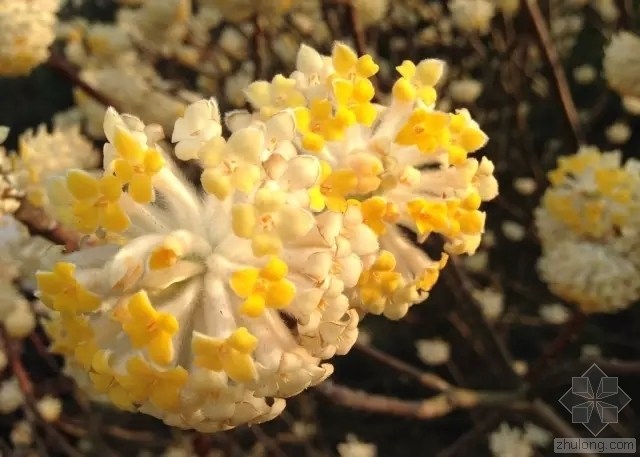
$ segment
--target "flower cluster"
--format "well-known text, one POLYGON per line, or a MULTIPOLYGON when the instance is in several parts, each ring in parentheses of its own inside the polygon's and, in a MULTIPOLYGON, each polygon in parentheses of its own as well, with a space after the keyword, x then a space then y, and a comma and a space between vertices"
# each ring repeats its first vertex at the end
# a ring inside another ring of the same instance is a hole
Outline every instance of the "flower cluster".
POLYGON ((78 125, 65 125, 54 121, 54 128, 50 133, 44 123, 35 130, 28 130, 20 136, 18 150, 15 154, 14 161, 16 169, 22 172, 23 181, 20 187, 25 190, 27 197, 31 203, 37 206, 46 206, 47 202, 45 184, 48 177, 65 172, 68 168, 95 169, 101 161, 99 155, 89 140, 81 134, 78 125))
POLYGON ((631 97, 635 99, 640 98, 640 78, 637 71, 640 66, 640 61, 637 56, 640 49, 640 37, 630 32, 622 31, 614 36, 606 47, 603 63, 604 74, 608 84, 615 91, 621 95, 631 97))
POLYGON ((637 254, 640 241, 637 230, 640 199, 640 162, 630 158, 623 166, 620 151, 602 152, 593 147, 582 147, 576 155, 560 158, 557 168, 548 175, 551 184, 535 214, 538 233, 543 247, 543 252, 538 265, 542 276, 555 294, 576 304, 585 312, 615 312, 628 306, 640 297, 640 258, 637 254))
POLYGON ((0 76, 9 77, 24 76, 29 74, 34 68, 45 60, 49 54, 48 49, 55 39, 56 14, 60 6, 60 0, 0 0, 0 28, 3 32, 0 36, 0 76))
POLYGON ((323 360, 348 352, 356 340, 359 320, 368 312, 401 319, 411 305, 425 300, 448 256, 434 261, 403 236, 400 226, 418 233, 421 242, 434 232, 444 236, 448 253, 474 253, 480 241, 485 217, 479 205, 498 192, 491 162, 467 156, 485 145, 487 138, 465 109, 452 113, 435 111, 436 85, 444 68, 442 61, 402 62, 389 105, 374 104, 375 91, 371 79, 379 68, 370 55, 358 56, 348 46, 337 42, 327 57, 304 45, 300 48, 295 72, 250 84, 245 93, 254 111, 231 111, 223 119, 213 98, 191 103, 173 127, 174 155, 182 161, 196 161, 202 168, 202 195, 184 178, 161 145, 162 131, 134 117, 108 109, 104 121, 104 172, 98 177, 74 168, 51 182, 50 195, 63 221, 87 236, 81 250, 64 256, 37 275, 40 300, 52 311, 47 327, 54 351, 67 357, 70 372, 84 388, 126 410, 139 410, 176 426, 209 432, 272 419, 284 409, 286 399, 326 379, 334 369, 323 360), (222 122, 232 133, 222 137, 222 122))

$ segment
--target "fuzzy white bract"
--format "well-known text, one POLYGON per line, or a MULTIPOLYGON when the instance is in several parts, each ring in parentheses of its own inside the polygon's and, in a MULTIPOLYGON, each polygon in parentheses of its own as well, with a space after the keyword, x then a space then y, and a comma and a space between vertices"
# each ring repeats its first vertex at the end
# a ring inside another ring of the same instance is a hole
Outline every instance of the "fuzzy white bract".
POLYGON ((485 216, 479 209, 481 202, 494 197, 497 190, 491 162, 467 157, 488 140, 466 110, 450 113, 433 110, 436 84, 444 66, 441 61, 403 62, 389 106, 373 104, 374 91, 370 78, 379 70, 370 55, 359 57, 345 45, 336 42, 331 57, 302 46, 294 74, 252 83, 245 92, 255 112, 233 111, 222 119, 214 99, 192 103, 175 123, 171 139, 178 160, 195 160, 202 168, 200 192, 183 178, 159 142, 158 126, 146 126, 137 118, 108 109, 105 118, 104 174, 95 176, 76 169, 51 182, 49 195, 62 221, 88 236, 81 250, 64 256, 48 270, 37 273, 40 299, 53 311, 47 326, 53 351, 67 356, 70 372, 83 387, 126 410, 137 410, 163 419, 168 424, 210 432, 273 419, 284 409, 285 399, 325 380, 334 368, 323 361, 348 352, 357 339, 359 318, 370 312, 396 319, 404 316, 410 306, 425 300, 447 258, 432 260, 402 235, 399 224, 418 233, 421 241, 436 231, 447 239, 446 249, 454 254, 473 253, 480 242, 485 216), (221 134, 223 121, 232 133, 226 139, 221 134))

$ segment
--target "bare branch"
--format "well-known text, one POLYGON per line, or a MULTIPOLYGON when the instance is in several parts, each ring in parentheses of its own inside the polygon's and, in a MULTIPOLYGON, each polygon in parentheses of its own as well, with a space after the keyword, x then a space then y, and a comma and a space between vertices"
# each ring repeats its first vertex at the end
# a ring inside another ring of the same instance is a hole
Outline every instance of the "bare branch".
POLYGON ((502 405, 522 398, 522 392, 517 391, 511 392, 500 392, 478 391, 456 388, 452 388, 432 398, 414 401, 404 400, 387 396, 371 394, 336 384, 330 381, 326 381, 317 387, 318 391, 333 401, 344 406, 355 409, 373 412, 382 413, 425 420, 444 416, 458 409, 471 409, 481 406, 502 405))

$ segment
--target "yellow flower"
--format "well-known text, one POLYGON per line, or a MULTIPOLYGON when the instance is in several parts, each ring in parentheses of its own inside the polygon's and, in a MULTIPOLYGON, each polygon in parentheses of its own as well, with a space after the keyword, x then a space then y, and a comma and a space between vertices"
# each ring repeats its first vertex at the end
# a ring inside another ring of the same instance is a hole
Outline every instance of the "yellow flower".
POLYGON ((396 223, 400 216, 397 206, 392 202, 390 202, 383 198, 375 196, 368 199, 361 203, 360 205, 364 223, 378 235, 382 235, 387 232, 386 223, 396 223))
POLYGON ((130 221, 127 215, 121 207, 119 203, 122 192, 122 182, 114 176, 105 176, 99 179, 81 170, 71 170, 67 173, 66 182, 69 192, 75 200, 72 205, 72 211, 75 218, 75 226, 78 231, 85 234, 92 234, 100 227, 112 232, 122 232, 129 227, 130 221))
POLYGON ((178 330, 179 325, 175 317, 169 313, 156 311, 151 304, 146 291, 141 291, 130 297, 127 307, 128 317, 123 324, 123 329, 129 337, 134 348, 147 348, 151 360, 160 365, 168 365, 172 360, 174 355, 172 338, 178 330))
POLYGON ((115 174, 123 183, 128 184, 127 192, 134 201, 143 204, 148 203, 154 200, 154 193, 152 179, 165 165, 165 161, 161 153, 157 149, 144 147, 129 133, 123 129, 118 129, 115 136, 114 142, 114 146, 120 158, 115 159, 110 166, 113 170, 115 174))
POLYGON ((346 128, 354 124, 356 120, 355 115, 347 110, 342 110, 339 117, 333 115, 333 106, 329 100, 314 99, 310 103, 310 108, 301 107, 294 110, 296 121, 296 126, 298 130, 302 135, 302 147, 312 152, 317 153, 321 151, 325 145, 325 141, 335 141, 343 139, 346 128))
POLYGON ((449 216, 449 210, 446 203, 442 201, 431 202, 422 198, 418 198, 407 203, 407 212, 416 225, 419 234, 429 233, 433 231, 441 231, 447 229, 450 223, 449 216))
POLYGON ((369 269, 362 272, 358 282, 358 286, 360 293, 360 297, 365 307, 373 312, 381 311, 399 287, 401 282, 401 276, 398 272, 394 271, 396 266, 396 259, 390 252, 382 250, 378 258, 369 269))
POLYGON ((314 211, 322 211, 325 207, 332 211, 343 212, 346 208, 346 199, 349 194, 354 191, 358 183, 358 179, 355 173, 351 170, 346 169, 333 171, 330 166, 326 161, 321 161, 321 174, 319 184, 309 189, 310 203, 310 208, 314 211))
POLYGON ((85 316, 63 313, 55 316, 50 320, 43 324, 44 329, 51 343, 49 347, 49 351, 56 354, 65 355, 69 356, 74 354, 75 349, 80 345, 93 338, 94 333, 85 316))
POLYGON ((306 99, 303 93, 296 89, 296 81, 279 74, 273 78, 271 82, 265 81, 257 81, 250 84, 245 91, 246 96, 250 103, 256 108, 260 110, 260 114, 265 118, 268 118, 280 111, 284 109, 301 107, 306 105, 306 99))
POLYGON ((266 308, 280 309, 289 305, 295 296, 295 285, 286 279, 288 272, 287 263, 276 257, 271 257, 263 269, 248 268, 234 272, 230 279, 231 289, 244 301, 241 306, 241 312, 251 317, 260 317, 266 308))
POLYGON ((335 72, 335 76, 352 81, 359 79, 368 79, 375 75, 378 71, 379 67, 375 62, 371 55, 365 54, 359 57, 351 48, 340 42, 336 42, 332 51, 332 61, 335 72))
POLYGON ((100 297, 89 291, 82 285, 78 282, 74 276, 75 270, 75 265, 67 262, 57 262, 51 272, 39 271, 36 274, 36 279, 41 301, 48 307, 53 310, 61 312, 74 313, 92 312, 100 308, 101 301, 100 297))
POLYGON ((135 356, 127 361, 126 366, 127 375, 118 375, 117 381, 123 386, 134 403, 143 403, 146 401, 151 401, 152 405, 164 411, 174 411, 180 406, 180 391, 186 384, 188 380, 188 372, 183 368, 179 366, 168 370, 158 370, 151 366, 145 359, 140 356, 135 356))
POLYGON ((412 113, 407 121, 401 128, 397 134, 395 141, 399 146, 416 146, 423 153, 432 153, 442 146, 448 145, 450 140, 450 132, 448 128, 449 121, 449 117, 446 113, 437 111, 431 111, 421 107, 417 107, 412 113))
POLYGON ((223 371, 235 382, 249 382, 256 378, 256 371, 251 355, 257 346, 259 340, 243 327, 239 327, 226 340, 199 335, 193 339, 192 348, 194 356, 194 364, 199 367, 218 372, 223 371))
POLYGON ((392 93, 396 99, 406 102, 412 102, 419 99, 428 106, 435 104, 437 97, 437 93, 434 87, 441 77, 444 69, 444 63, 436 59, 425 59, 416 66, 413 62, 406 60, 399 66, 395 69, 400 73, 401 77, 395 83, 392 89, 392 93))
POLYGON ((119 376, 111 367, 109 361, 109 357, 106 351, 100 350, 95 353, 91 362, 91 370, 88 374, 92 384, 97 392, 107 395, 113 404, 120 409, 127 411, 134 411, 134 405, 128 393, 118 380, 119 376))
POLYGON ((306 234, 313 227, 314 221, 313 216, 307 210, 285 203, 286 196, 284 192, 261 189, 256 193, 253 204, 245 203, 236 204, 232 210, 232 228, 235 234, 242 238, 251 239, 254 256, 261 257, 268 255, 276 255, 280 253, 284 244, 306 234))

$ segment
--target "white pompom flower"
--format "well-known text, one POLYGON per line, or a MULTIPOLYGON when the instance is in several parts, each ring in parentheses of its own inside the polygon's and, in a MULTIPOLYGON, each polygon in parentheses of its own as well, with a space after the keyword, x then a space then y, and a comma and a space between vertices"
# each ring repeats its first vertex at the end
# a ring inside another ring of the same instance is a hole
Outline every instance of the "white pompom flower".
POLYGON ((551 290, 559 296, 577 305, 585 312, 616 312, 627 307, 640 298, 640 266, 638 221, 640 194, 640 163, 632 158, 623 165, 620 151, 601 152, 596 147, 583 147, 574 155, 561 158, 557 168, 548 174, 551 185, 544 194, 541 205, 535 212, 535 221, 543 252, 538 264, 539 271, 551 290))

